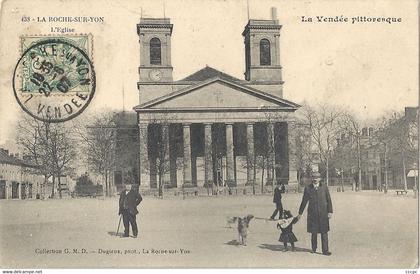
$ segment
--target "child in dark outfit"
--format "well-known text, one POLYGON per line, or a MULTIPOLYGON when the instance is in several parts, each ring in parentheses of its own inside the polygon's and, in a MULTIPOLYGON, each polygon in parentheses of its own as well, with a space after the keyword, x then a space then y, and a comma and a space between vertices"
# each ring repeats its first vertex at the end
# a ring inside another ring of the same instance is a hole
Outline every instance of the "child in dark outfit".
POLYGON ((297 239, 292 230, 293 230, 293 224, 297 223, 298 219, 297 217, 293 217, 290 211, 288 210, 284 210, 283 213, 283 218, 277 222, 277 229, 281 230, 279 241, 284 243, 284 251, 288 251, 288 247, 287 245, 289 242, 292 248, 292 251, 295 251, 295 248, 294 243, 297 242, 297 239))

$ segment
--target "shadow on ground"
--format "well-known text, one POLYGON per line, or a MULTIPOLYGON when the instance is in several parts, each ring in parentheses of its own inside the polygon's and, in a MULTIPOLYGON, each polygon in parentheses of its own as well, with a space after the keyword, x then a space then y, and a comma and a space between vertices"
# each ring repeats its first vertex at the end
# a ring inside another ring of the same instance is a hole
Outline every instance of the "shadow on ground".
POLYGON ((108 235, 113 236, 122 237, 123 236, 123 232, 119 232, 118 235, 116 232, 112 231, 108 231, 108 235))
MULTIPOLYGON (((262 244, 258 246, 258 247, 262 249, 267 249, 273 251, 284 251, 285 249, 283 245, 284 244, 276 244, 278 245, 270 244, 262 244)), ((295 251, 293 252, 311 252, 311 250, 306 248, 295 247, 295 251)), ((291 253, 291 248, 289 245, 288 249, 291 253)))
POLYGON ((230 241, 224 244, 227 244, 225 245, 237 246, 241 246, 241 242, 240 244, 238 240, 232 240, 230 241))

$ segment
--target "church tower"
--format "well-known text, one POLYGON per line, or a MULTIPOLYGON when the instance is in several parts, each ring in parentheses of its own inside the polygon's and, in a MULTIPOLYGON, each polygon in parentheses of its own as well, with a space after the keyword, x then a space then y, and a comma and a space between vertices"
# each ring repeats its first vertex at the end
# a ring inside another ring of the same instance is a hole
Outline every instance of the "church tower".
POLYGON ((250 81, 263 82, 282 81, 280 60, 279 39, 281 26, 276 17, 276 9, 272 8, 272 20, 255 20, 253 19, 249 20, 242 34, 244 36, 245 50, 245 80, 250 81))
POLYGON ((137 32, 139 36, 140 50, 140 65, 139 70, 140 78, 140 82, 173 82, 172 74, 173 68, 171 64, 171 37, 173 26, 170 22, 170 18, 141 18, 140 22, 137 26, 137 32))

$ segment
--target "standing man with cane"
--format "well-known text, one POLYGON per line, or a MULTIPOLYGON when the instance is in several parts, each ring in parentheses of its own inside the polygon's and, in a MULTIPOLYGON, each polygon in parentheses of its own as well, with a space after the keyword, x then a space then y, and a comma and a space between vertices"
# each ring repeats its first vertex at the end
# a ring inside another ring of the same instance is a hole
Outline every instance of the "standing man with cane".
POLYGON ((123 237, 129 237, 129 229, 130 223, 132 228, 134 238, 136 238, 138 234, 138 230, 136 220, 136 216, 138 213, 137 207, 142 200, 141 196, 138 192, 133 190, 131 184, 125 184, 125 189, 121 192, 119 202, 119 215, 123 214, 122 215, 123 222, 124 226, 124 233, 123 237))
POLYGON ((314 172, 312 176, 313 180, 312 183, 305 187, 302 200, 297 218, 300 219, 308 202, 309 202, 307 217, 307 232, 312 234, 311 235, 312 253, 315 253, 317 249, 317 237, 318 233, 321 234, 322 250, 322 254, 328 256, 332 253, 329 251, 328 242, 329 220, 332 216, 333 211, 331 197, 327 185, 321 182, 321 177, 319 172, 314 172))

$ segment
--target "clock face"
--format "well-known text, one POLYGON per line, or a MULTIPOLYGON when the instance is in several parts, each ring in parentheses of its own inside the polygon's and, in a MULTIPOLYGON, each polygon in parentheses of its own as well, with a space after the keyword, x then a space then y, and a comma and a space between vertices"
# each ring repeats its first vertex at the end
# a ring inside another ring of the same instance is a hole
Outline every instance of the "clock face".
POLYGON ((155 81, 159 81, 162 77, 162 72, 159 70, 153 69, 155 70, 150 71, 149 76, 151 80, 155 81))

